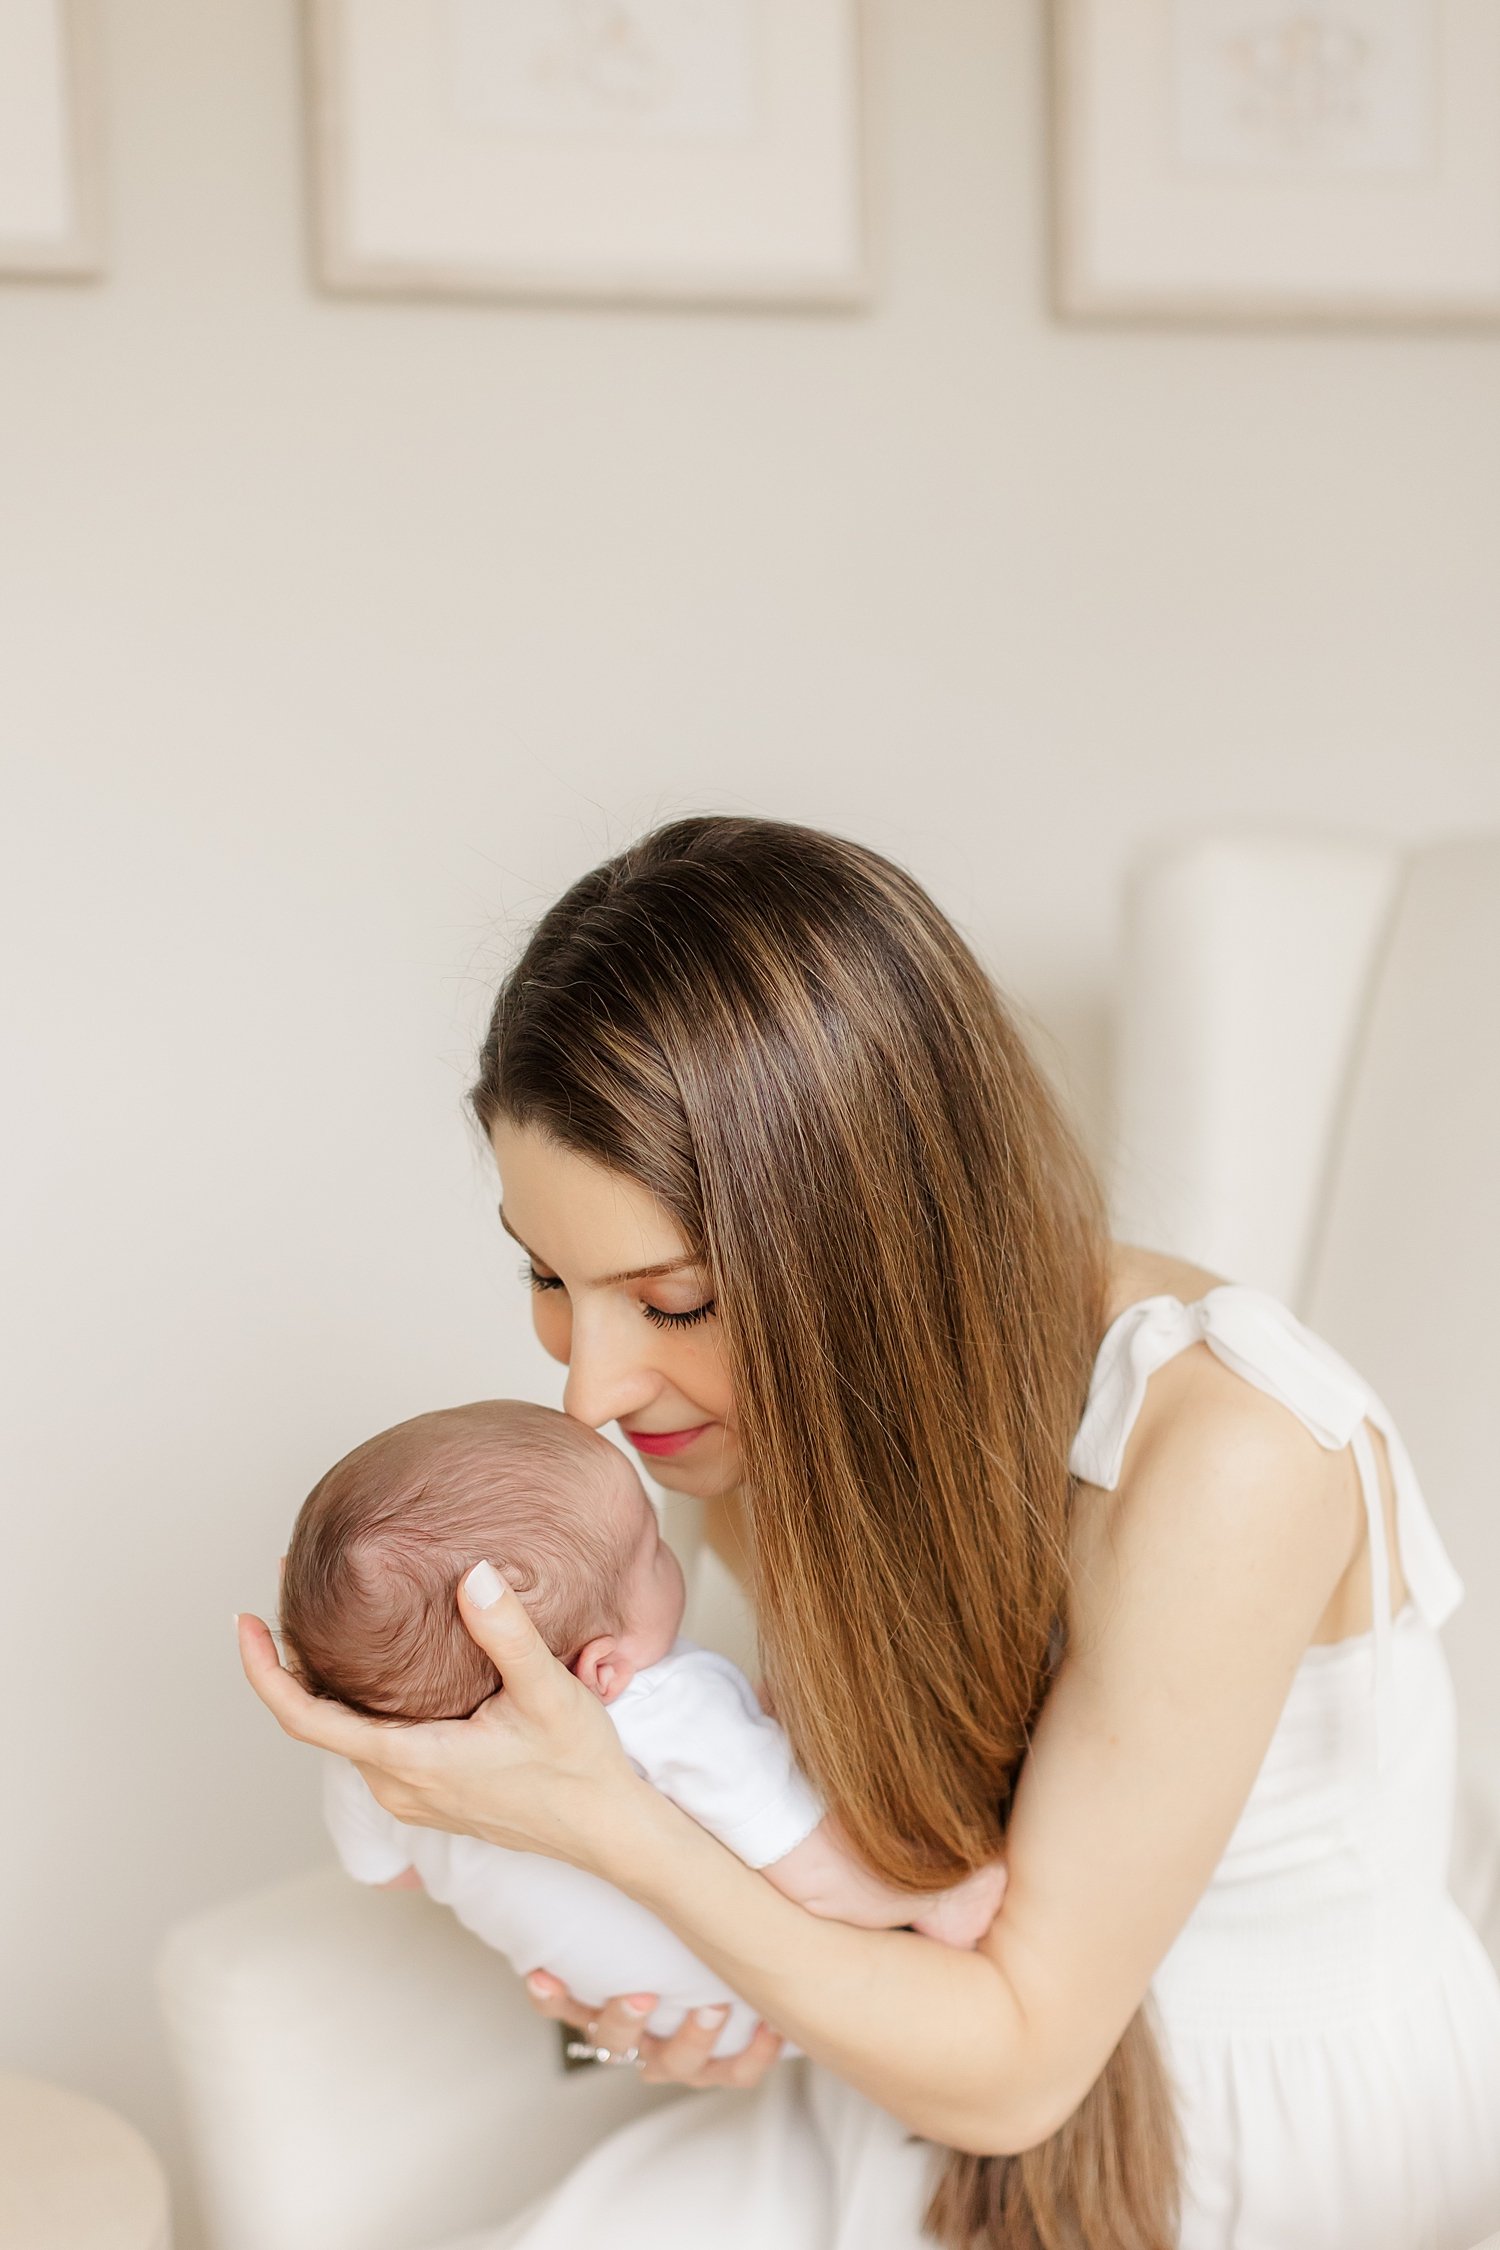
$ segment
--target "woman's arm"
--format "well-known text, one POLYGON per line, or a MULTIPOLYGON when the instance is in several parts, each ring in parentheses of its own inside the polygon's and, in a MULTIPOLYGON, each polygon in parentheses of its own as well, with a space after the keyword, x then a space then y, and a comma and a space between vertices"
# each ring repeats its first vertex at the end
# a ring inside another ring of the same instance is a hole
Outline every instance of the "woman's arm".
POLYGON ((1259 1767, 1297 1664, 1357 1539, 1343 1466, 1282 1409, 1227 1371, 1207 1370, 1117 1496, 1085 1495, 1100 1520, 1084 1549, 1069 1649, 1022 1778, 1008 1838, 1009 1886, 1001 1913, 977 1953, 956 1953, 909 1934, 866 1932, 811 1920, 772 1893, 672 1807, 645 1796, 612 1840, 604 1872, 660 1915, 766 2019, 921 2135, 980 2153, 1010 2153, 1048 2137, 1092 2085, 1221 1854, 1259 1767))
POLYGON ((1261 1761, 1296 1666, 1357 1537, 1341 1467, 1287 1412, 1204 1355, 1199 1379, 1145 1444, 1134 1441, 1119 1494, 1083 1496, 1099 1533, 1083 1545, 1068 1650, 1021 1781, 1008 1838, 1009 1887, 1002 1911, 977 1952, 959 1952, 909 1933, 862 1931, 807 1915, 632 1773, 602 1707, 549 1655, 513 1594, 461 1611, 507 1684, 470 1722, 393 1729, 310 1699, 278 1666, 268 1638, 244 1629, 246 1672, 288 1731, 353 1759, 397 1819, 472 1833, 588 1866, 653 1909, 775 2027, 923 2136, 978 2153, 1008 2153, 1048 2137, 1092 2085, 1223 1849, 1261 1761))

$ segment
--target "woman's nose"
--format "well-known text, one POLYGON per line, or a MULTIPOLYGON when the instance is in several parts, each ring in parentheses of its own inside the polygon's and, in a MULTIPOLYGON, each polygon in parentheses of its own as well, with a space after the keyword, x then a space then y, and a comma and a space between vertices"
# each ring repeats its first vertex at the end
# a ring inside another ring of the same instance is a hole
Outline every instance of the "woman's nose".
POLYGON ((595 1429, 646 1408, 661 1388, 661 1378, 637 1353, 610 1346, 607 1340, 589 1333, 584 1322, 575 1320, 568 1369, 563 1392, 563 1411, 595 1429))

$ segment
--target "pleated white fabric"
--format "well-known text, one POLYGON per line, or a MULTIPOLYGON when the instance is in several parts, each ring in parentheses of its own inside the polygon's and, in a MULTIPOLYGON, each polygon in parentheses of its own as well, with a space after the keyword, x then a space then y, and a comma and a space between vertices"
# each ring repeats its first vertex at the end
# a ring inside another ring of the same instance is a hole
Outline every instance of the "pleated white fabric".
MULTIPOLYGON (((1307 1651, 1240 1821, 1208 1888, 1155 1978, 1153 1995, 1187 2148, 1182 2250, 1467 2250, 1500 2224, 1500 1979, 1447 1889, 1455 1761, 1453 1696, 1437 1628, 1462 1594, 1407 1455, 1382 1404, 1339 1356, 1264 1292, 1229 1284, 1190 1304, 1162 1295, 1129 1306, 1104 1336, 1070 1463, 1078 1476, 1111 1489, 1152 1371, 1200 1339, 1250 1383, 1284 1402, 1326 1447, 1353 1446, 1364 1490, 1376 1591, 1390 1583, 1383 1514, 1367 1423, 1384 1434, 1392 1463, 1400 1560, 1411 1598, 1394 1621, 1380 1601, 1371 1633, 1307 1651)), ((533 2209, 462 2250, 570 2250, 590 2238, 635 2250, 926 2250, 920 2221, 937 2154, 829 2073, 800 2060, 780 2067, 753 2093, 688 2097, 612 2135, 533 2209)))

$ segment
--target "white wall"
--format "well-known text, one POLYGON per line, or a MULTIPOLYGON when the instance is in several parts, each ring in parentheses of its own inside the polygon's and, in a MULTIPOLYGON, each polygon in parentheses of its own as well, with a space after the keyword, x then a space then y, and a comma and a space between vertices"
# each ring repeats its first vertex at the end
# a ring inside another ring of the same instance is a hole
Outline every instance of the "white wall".
POLYGON ((3 2060, 96 2090, 176 2147, 147 1977, 156 1934, 179 1913, 317 1855, 309 1774, 238 1683, 229 1612, 269 1600, 278 1545, 312 1477, 368 1430, 427 1404, 549 1383, 459 1114, 475 1023, 518 928, 565 880, 661 813, 708 807, 770 811, 846 829, 912 863, 1047 1027, 1102 1146, 1104 1033, 1121 873, 1139 842, 1167 827, 1249 817, 1421 836, 1500 821, 1500 339, 1084 332, 1045 314, 1041 9, 1036 0, 877 0, 874 10, 881 293, 868 317, 618 315, 320 302, 305 278, 294 10, 283 0, 118 0, 108 12, 114 270, 102 287, 0 289, 0 606, 7 1010, 4 1562, 1 1577, 3 2060))

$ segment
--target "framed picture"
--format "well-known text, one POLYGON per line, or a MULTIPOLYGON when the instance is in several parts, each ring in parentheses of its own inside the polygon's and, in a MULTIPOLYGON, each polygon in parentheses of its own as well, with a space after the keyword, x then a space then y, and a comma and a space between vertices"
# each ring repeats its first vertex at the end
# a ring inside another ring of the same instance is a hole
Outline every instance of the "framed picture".
POLYGON ((849 305, 863 297, 865 270, 857 0, 308 0, 316 249, 320 278, 331 290, 581 300, 849 305))
POLYGON ((0 0, 0 277, 88 277, 102 271, 103 245, 98 127, 96 28, 91 0, 0 0))
POLYGON ((1073 317, 1317 321, 1494 321, 1500 318, 1500 4, 1495 0, 1055 0, 1056 275, 1059 309, 1073 317))

